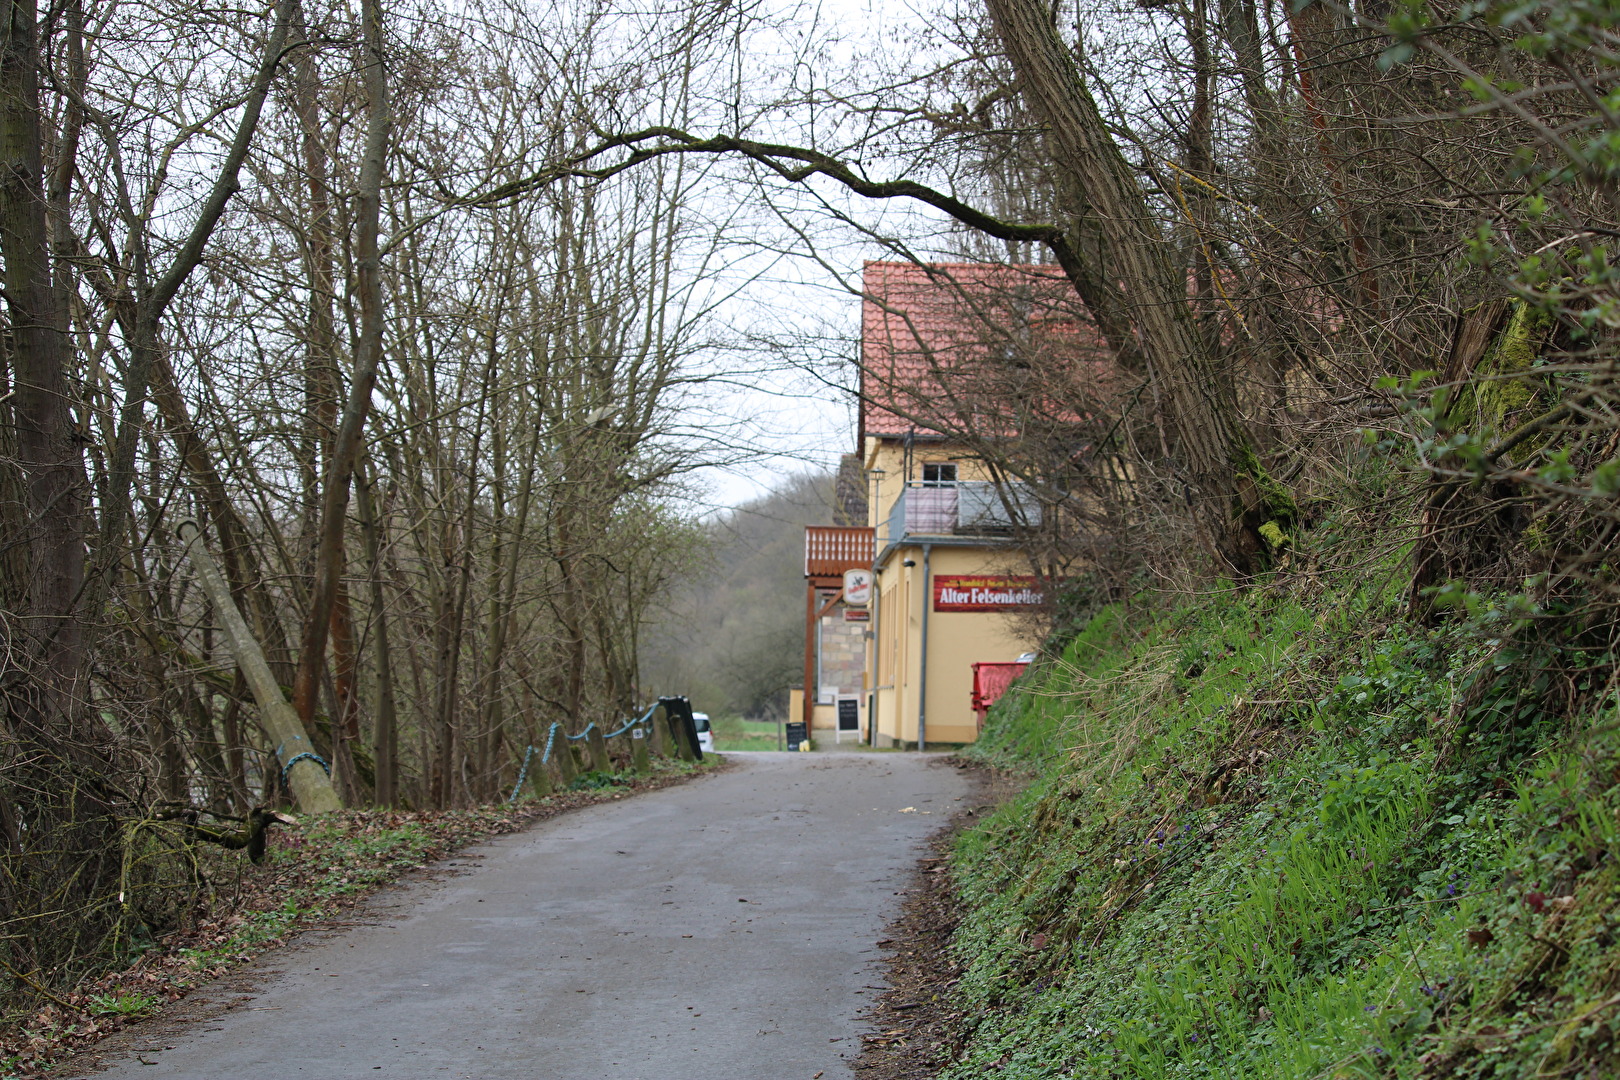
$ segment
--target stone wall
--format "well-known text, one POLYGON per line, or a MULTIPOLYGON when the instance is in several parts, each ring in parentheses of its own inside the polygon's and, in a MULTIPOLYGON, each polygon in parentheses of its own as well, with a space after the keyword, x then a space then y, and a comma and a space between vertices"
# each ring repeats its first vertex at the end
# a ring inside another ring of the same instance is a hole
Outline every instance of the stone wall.
POLYGON ((845 620, 846 606, 839 603, 821 620, 821 648, 820 689, 824 695, 830 692, 840 696, 861 694, 866 664, 866 644, 864 634, 870 623, 864 622, 849 622, 845 620))

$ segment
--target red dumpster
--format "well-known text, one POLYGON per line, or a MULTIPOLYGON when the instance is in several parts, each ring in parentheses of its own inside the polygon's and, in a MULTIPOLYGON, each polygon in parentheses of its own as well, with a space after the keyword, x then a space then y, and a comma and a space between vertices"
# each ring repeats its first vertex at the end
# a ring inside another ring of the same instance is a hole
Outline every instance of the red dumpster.
POLYGON ((1028 661, 973 663, 972 706, 977 715, 979 729, 982 730, 988 710, 1028 666, 1028 661))

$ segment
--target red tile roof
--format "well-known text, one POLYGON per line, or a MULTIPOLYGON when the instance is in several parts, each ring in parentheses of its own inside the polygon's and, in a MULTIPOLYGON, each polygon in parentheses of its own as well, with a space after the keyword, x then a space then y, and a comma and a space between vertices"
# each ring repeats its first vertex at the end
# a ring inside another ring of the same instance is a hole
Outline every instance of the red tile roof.
MULTIPOLYGON (((948 435, 970 430, 978 434, 1014 434, 1032 401, 1071 402, 1093 396, 1083 384, 1105 383, 1112 368, 1101 336, 1090 322, 1061 270, 1057 266, 954 263, 925 265, 871 261, 864 268, 859 422, 861 436, 948 435)), ((1058 410, 1072 416, 1073 404, 1062 404, 1058 410)))

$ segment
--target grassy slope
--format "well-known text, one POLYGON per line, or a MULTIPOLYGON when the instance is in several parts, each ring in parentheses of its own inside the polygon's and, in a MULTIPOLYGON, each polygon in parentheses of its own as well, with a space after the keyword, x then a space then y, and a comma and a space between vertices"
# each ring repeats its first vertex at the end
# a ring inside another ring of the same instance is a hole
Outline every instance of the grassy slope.
POLYGON ((1612 712, 1591 713, 1613 668, 1565 647, 1511 641, 1488 615, 1435 631, 1402 623, 1391 602, 1314 582, 1211 596, 1170 610, 1118 606, 1101 612, 1026 692, 999 705, 974 755, 1037 773, 1027 792, 959 841, 954 864, 969 912, 954 941, 968 968, 957 989, 976 1024, 961 1061, 945 1077, 1499 1077, 1620 1075, 1620 951, 1615 945, 1620 746, 1612 712))

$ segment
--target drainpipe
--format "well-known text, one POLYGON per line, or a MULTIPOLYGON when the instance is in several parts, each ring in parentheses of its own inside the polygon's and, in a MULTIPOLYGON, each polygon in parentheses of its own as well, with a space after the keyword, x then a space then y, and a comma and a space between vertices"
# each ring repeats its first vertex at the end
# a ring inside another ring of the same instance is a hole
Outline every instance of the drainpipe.
POLYGON ((931 609, 931 568, 930 564, 931 544, 923 544, 923 561, 924 577, 922 593, 923 607, 920 646, 921 650, 918 727, 918 752, 924 751, 926 747, 926 718, 929 630, 929 620, 931 609))
POLYGON ((813 708, 817 692, 811 685, 816 676, 816 661, 814 655, 817 633, 816 607, 819 599, 814 578, 809 577, 807 568, 807 592, 806 601, 802 699, 801 718, 805 727, 805 738, 809 739, 813 726, 813 708))
POLYGON ((877 729, 877 688, 881 683, 881 616, 882 586, 877 569, 874 565, 870 639, 871 643, 871 679, 868 700, 868 745, 875 748, 877 729))

